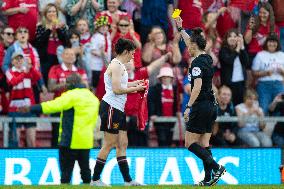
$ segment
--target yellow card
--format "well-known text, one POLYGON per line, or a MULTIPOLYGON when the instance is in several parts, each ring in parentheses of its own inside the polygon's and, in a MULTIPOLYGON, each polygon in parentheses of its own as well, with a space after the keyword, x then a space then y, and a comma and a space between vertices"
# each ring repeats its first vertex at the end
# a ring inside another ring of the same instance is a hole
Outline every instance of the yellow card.
POLYGON ((179 9, 175 9, 172 15, 172 19, 173 17, 174 19, 179 17, 182 10, 179 9))

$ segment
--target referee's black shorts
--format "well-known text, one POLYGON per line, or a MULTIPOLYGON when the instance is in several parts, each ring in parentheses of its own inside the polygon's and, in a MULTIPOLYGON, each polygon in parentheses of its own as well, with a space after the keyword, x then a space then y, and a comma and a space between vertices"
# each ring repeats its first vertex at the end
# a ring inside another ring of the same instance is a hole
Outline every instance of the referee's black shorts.
POLYGON ((212 133, 212 128, 215 121, 217 117, 217 105, 210 101, 200 101, 193 104, 189 117, 189 120, 186 125, 186 129, 188 132, 195 133, 199 134, 212 133))
POLYGON ((127 131, 126 118, 126 114, 123 112, 110 106, 109 104, 104 101, 101 101, 99 113, 101 120, 101 125, 100 130, 103 131, 114 134, 118 134, 119 132, 119 130, 127 131))

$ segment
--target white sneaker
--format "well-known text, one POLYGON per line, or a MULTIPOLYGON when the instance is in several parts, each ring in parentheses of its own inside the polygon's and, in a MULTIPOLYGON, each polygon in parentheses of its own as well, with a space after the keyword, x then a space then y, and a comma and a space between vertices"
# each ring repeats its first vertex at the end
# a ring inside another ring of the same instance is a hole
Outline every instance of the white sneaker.
POLYGON ((141 186, 144 184, 141 184, 134 180, 133 180, 129 182, 125 182, 124 185, 127 186, 141 186))
POLYGON ((100 180, 94 181, 93 181, 89 184, 92 186, 96 186, 101 187, 99 186, 104 187, 109 187, 111 186, 103 182, 99 179, 100 180))

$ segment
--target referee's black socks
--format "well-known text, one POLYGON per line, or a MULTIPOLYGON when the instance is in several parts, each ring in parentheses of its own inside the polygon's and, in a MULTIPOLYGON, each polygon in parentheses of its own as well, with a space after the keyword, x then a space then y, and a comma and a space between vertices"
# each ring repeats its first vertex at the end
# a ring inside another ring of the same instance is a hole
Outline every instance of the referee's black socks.
POLYGON ((93 181, 96 181, 100 179, 100 176, 106 162, 106 160, 99 158, 97 158, 94 170, 93 179, 93 181))
POLYGON ((119 166, 120 171, 123 177, 125 182, 129 182, 132 181, 132 180, 129 173, 129 168, 128 163, 126 157, 127 156, 119 156, 121 157, 117 157, 117 161, 119 166))
POLYGON ((194 143, 189 146, 188 150, 195 154, 195 155, 201 159, 202 159, 205 164, 208 164, 208 166, 210 169, 217 170, 219 169, 219 166, 208 151, 204 148, 202 147, 198 144, 196 143, 194 143))
MULTIPOLYGON (((211 170, 210 165, 204 161, 203 162, 205 174, 204 181, 209 182, 211 179, 211 172, 212 168, 211 170)), ((212 153, 210 147, 205 147, 205 148, 209 153, 212 158, 212 153)))

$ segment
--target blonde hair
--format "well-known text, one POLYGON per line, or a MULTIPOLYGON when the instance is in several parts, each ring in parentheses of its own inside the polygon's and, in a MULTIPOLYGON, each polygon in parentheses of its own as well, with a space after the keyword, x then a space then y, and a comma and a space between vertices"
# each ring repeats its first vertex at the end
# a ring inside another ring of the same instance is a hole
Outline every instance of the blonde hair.
POLYGON ((244 95, 244 100, 245 100, 251 97, 256 97, 254 98, 258 99, 258 95, 256 91, 252 89, 247 89, 244 95))

